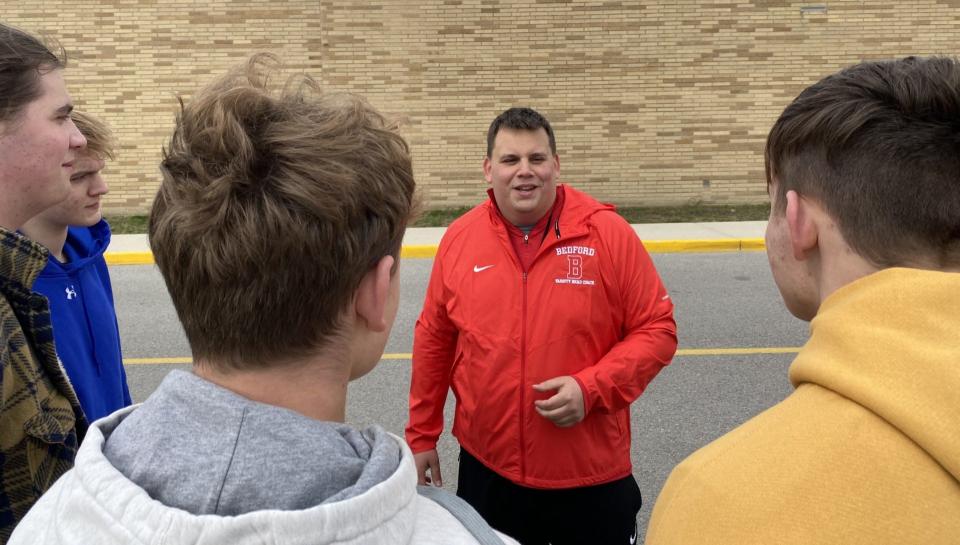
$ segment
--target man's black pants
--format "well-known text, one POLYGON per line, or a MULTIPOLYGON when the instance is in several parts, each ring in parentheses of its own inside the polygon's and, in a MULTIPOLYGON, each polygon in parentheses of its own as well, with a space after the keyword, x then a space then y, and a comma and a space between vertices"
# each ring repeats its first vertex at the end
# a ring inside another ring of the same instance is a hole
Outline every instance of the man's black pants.
POLYGON ((467 452, 461 448, 457 495, 470 503, 491 526, 527 545, 634 545, 637 538, 636 516, 642 504, 640 489, 632 475, 619 480, 599 485, 569 489, 541 490, 516 485, 488 468, 467 452))

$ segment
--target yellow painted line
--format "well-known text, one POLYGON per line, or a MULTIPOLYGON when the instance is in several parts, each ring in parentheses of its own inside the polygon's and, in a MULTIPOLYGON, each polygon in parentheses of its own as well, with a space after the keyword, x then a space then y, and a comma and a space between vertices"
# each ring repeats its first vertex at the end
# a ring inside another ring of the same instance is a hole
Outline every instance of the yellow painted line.
MULTIPOLYGON (((706 356, 729 355, 781 354, 786 353, 798 353, 802 347, 760 347, 758 348, 717 348, 695 349, 681 349, 677 350, 676 355, 683 356, 706 356)), ((412 359, 412 353, 385 353, 382 357, 383 360, 408 360, 412 359)))
POLYGON ((193 361, 191 357, 169 357, 167 358, 124 358, 122 362, 126 365, 146 365, 169 364, 189 364, 193 361))
POLYGON ((142 252, 108 252, 104 254, 105 260, 108 265, 150 265, 154 263, 153 255, 150 251, 142 252))
MULTIPOLYGON (((760 251, 765 251, 764 239, 760 238, 742 239, 666 240, 644 241, 643 244, 649 253, 674 253, 760 251)), ((107 252, 104 258, 109 265, 151 265, 155 263, 151 252, 136 252, 124 251, 122 252, 107 252)), ((438 245, 404 245, 401 251, 401 257, 407 259, 427 259, 434 258, 437 252, 438 245)))
MULTIPOLYGON (((780 354, 798 353, 801 347, 768 347, 766 348, 719 348, 697 349, 680 349, 676 352, 676 356, 712 356, 735 355, 780 354)), ((169 357, 167 358, 127 358, 123 360, 125 365, 148 365, 171 364, 192 364, 192 358, 186 357, 169 357)), ((380 360, 408 361, 412 359, 412 353, 384 353, 380 360)))
MULTIPOLYGON (((191 364, 193 360, 189 357, 168 357, 166 358, 126 358, 122 360, 125 365, 150 365, 173 364, 191 364)), ((384 353, 380 360, 412 360, 412 354, 410 353, 384 353)))
POLYGON ((677 350, 676 355, 681 356, 705 356, 728 355, 741 355, 799 353, 801 347, 770 347, 768 348, 724 348, 702 349, 681 349, 677 350))

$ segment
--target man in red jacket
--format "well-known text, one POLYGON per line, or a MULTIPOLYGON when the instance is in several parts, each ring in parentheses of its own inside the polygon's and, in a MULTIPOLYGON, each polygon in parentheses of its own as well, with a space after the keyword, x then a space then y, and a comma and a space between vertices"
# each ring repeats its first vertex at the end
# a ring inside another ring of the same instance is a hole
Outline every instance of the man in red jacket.
POLYGON ((495 119, 489 128, 483 168, 490 198, 449 226, 437 252, 423 310, 415 329, 409 424, 405 435, 415 455, 420 483, 442 484, 436 444, 443 427, 443 409, 449 387, 458 399, 453 431, 461 446, 458 492, 496 528, 527 544, 634 543, 641 496, 631 468, 629 406, 676 352, 676 332, 672 303, 649 257, 633 230, 613 209, 568 186, 556 184, 560 163, 550 122, 531 108, 510 108, 495 119))

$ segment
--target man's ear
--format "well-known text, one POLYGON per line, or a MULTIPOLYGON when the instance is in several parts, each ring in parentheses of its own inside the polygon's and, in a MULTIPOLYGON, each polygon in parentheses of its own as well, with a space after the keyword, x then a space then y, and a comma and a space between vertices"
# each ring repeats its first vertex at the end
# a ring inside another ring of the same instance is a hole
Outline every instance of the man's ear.
POLYGON ((491 176, 492 166, 491 159, 489 156, 485 156, 483 162, 483 172, 485 178, 488 183, 492 183, 492 174, 491 176))
POLYGON ((786 219, 790 236, 794 258, 800 261, 805 260, 810 252, 818 247, 819 234, 812 203, 793 190, 789 190, 786 194, 786 219))
POLYGON ((390 289, 391 280, 395 259, 391 256, 385 256, 371 269, 366 273, 361 281, 356 293, 355 304, 356 313, 366 324, 369 329, 376 332, 381 332, 387 329, 386 307, 390 289))

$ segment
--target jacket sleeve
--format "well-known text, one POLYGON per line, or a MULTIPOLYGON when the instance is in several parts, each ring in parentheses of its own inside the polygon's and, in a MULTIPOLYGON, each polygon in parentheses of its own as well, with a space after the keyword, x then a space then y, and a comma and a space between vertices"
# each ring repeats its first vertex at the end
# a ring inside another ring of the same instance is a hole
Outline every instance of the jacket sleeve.
POLYGON ((444 407, 451 378, 451 373, 458 337, 458 330, 448 316, 446 306, 450 292, 446 289, 443 271, 443 253, 438 252, 431 274, 422 312, 415 326, 412 371, 409 402, 409 420, 405 432, 405 438, 413 453, 434 449, 443 428, 444 407))
POLYGON ((676 325, 673 316, 673 304, 648 254, 630 225, 618 216, 605 220, 598 230, 606 255, 610 257, 609 268, 613 273, 611 281, 616 283, 613 292, 620 303, 621 339, 595 365, 587 367, 574 376, 583 391, 586 413, 593 411, 615 412, 628 406, 641 394, 652 379, 672 360, 677 346, 676 325))

